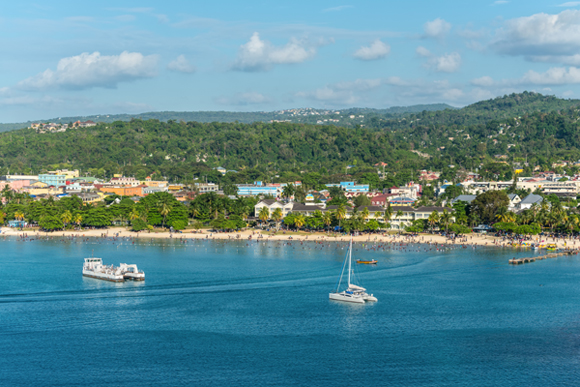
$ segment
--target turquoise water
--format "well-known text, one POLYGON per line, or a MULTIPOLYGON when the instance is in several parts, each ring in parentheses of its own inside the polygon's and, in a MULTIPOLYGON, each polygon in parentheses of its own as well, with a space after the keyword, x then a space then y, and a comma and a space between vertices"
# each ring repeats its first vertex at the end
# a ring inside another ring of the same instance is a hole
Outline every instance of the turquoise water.
POLYGON ((0 241, 0 386, 144 386, 379 386, 577 386, 580 371, 580 257, 565 257, 513 267, 507 264, 508 258, 534 254, 487 248, 434 251, 416 245, 402 250, 366 251, 359 243, 353 257, 378 259, 378 266, 356 266, 359 282, 379 299, 377 304, 354 305, 328 301, 328 292, 334 287, 345 253, 345 243, 329 245, 232 242, 225 241, 167 242, 88 241, 22 241, 7 239, 0 241), (93 254, 108 263, 135 263, 146 272, 147 281, 117 284, 81 277, 82 258, 93 254))

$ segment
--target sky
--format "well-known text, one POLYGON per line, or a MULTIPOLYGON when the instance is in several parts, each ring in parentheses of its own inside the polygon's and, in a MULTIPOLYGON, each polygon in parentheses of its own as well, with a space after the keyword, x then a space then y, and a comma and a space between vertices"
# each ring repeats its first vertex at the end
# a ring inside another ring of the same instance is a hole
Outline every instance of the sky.
POLYGON ((580 1, 493 0, 387 1, 383 0, 331 1, 327 0, 286 2, 261 0, 231 1, 147 1, 100 0, 94 2, 59 0, 30 2, 22 0, 3 4, 0 11, 0 122, 14 122, 80 115, 134 113, 153 111, 267 111, 306 107, 334 109, 352 107, 382 108, 431 103, 446 103, 458 107, 482 100, 526 90, 567 98, 580 98, 580 1))

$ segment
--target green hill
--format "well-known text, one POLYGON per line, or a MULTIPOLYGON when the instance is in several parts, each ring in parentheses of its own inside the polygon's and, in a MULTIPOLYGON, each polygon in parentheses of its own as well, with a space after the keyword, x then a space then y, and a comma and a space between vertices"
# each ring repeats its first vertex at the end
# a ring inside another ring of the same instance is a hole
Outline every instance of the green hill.
MULTIPOLYGON (((195 177, 208 178, 212 181, 250 182, 257 180, 302 180, 305 173, 318 174, 317 180, 376 179, 375 163, 386 162, 389 179, 416 179, 419 169, 443 170, 443 178, 453 179, 461 169, 476 171, 488 178, 510 178, 513 171, 512 165, 520 165, 528 175, 535 165, 549 170, 557 160, 576 161, 580 159, 580 101, 559 99, 534 93, 520 93, 477 103, 463 108, 400 114, 396 117, 371 109, 347 109, 329 114, 341 117, 348 126, 319 125, 320 115, 312 114, 316 123, 272 122, 200 122, 177 120, 173 112, 155 114, 168 120, 133 118, 129 121, 101 123, 95 127, 40 134, 28 128, 0 133, 0 173, 34 173, 57 168, 78 168, 99 175, 118 173, 141 177, 154 173, 177 180, 190 180, 195 177), (218 166, 237 171, 223 178, 213 168, 218 166)), ((311 109, 277 112, 292 115, 296 119, 310 119, 308 112, 321 113, 311 109)), ((568 168, 570 173, 578 171, 575 166, 568 168)))
POLYGON ((30 127, 31 123, 46 122, 52 122, 61 124, 89 120, 96 122, 109 123, 117 121, 129 121, 133 119, 147 120, 151 119, 166 122, 172 120, 190 122, 238 122, 245 123, 279 121, 298 123, 306 123, 317 124, 319 120, 324 124, 349 127, 362 123, 363 119, 354 120, 350 119, 350 115, 379 114, 397 115, 425 111, 433 111, 454 108, 446 104, 432 104, 430 105, 416 105, 404 107, 393 107, 385 109, 353 108, 338 110, 327 110, 306 108, 300 109, 290 109, 282 111, 262 112, 238 112, 216 111, 179 112, 171 111, 149 112, 137 114, 96 115, 63 117, 17 123, 8 123, 0 124, 0 132, 30 127))

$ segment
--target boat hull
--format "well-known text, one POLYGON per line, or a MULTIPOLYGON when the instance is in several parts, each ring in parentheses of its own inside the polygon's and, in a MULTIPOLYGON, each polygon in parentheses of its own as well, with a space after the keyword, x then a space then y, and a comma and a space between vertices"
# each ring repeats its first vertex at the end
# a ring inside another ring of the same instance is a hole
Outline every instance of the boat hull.
POLYGON ((329 295, 329 299, 337 301, 354 303, 363 304, 365 303, 365 301, 362 297, 354 295, 349 295, 341 293, 330 293, 329 295))
POLYGON ((108 281, 113 282, 124 282, 124 278, 121 276, 111 276, 107 275, 91 274, 83 272, 83 276, 96 279, 108 281))
POLYGON ((378 261, 376 260, 364 261, 366 260, 357 260, 356 263, 359 264, 377 264, 378 261))

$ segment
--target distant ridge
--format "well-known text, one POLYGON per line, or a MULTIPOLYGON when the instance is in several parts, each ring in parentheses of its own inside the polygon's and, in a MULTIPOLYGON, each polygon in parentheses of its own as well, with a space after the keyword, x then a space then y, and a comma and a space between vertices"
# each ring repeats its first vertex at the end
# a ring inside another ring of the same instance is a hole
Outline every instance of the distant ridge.
MULTIPOLYGON (((200 111, 184 112, 170 111, 148 112, 136 114, 112 114, 63 117, 15 123, 0 123, 0 132, 25 128, 29 127, 31 123, 44 122, 65 123, 88 120, 108 123, 116 121, 129 121, 133 119, 155 119, 165 122, 171 120, 179 121, 216 122, 233 122, 237 121, 242 123, 267 122, 275 120, 299 123, 317 123, 318 119, 336 118, 336 112, 343 116, 367 114, 395 115, 425 111, 436 111, 455 108, 446 104, 424 104, 403 107, 397 106, 384 109, 361 108, 331 109, 298 108, 267 112, 240 112, 218 111, 200 111), (306 115, 291 115, 291 111, 300 111, 313 113, 306 115)), ((344 122, 340 125, 351 126, 348 122, 344 122)))

